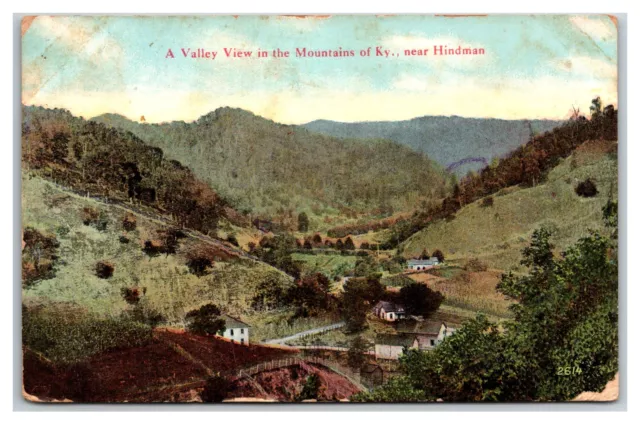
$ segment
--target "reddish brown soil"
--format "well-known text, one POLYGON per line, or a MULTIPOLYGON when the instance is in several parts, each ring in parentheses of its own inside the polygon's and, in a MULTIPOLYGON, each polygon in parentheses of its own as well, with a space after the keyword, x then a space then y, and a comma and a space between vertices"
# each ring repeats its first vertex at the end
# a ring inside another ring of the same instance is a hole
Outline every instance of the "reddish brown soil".
POLYGON ((157 401, 173 401, 175 390, 182 391, 201 387, 208 375, 206 367, 215 372, 225 372, 240 367, 288 355, 290 351, 254 346, 243 346, 213 337, 202 337, 184 333, 156 331, 154 339, 144 346, 115 350, 90 357, 83 363, 70 366, 55 365, 26 350, 23 361, 23 380, 25 392, 43 400, 58 399, 69 399, 80 402, 157 401), (176 350, 175 345, 180 346, 184 351, 176 350))
MULTIPOLYGON (((257 374, 252 377, 262 388, 267 395, 266 399, 272 399, 284 402, 296 402, 296 397, 301 391, 308 376, 315 373, 319 376, 320 382, 319 396, 318 401, 334 401, 347 399, 352 395, 359 392, 358 388, 345 378, 319 365, 306 364, 302 366, 293 366, 257 374)), ((239 381, 237 387, 232 393, 230 397, 239 398, 265 398, 264 393, 260 392, 250 380, 244 379, 239 381)))

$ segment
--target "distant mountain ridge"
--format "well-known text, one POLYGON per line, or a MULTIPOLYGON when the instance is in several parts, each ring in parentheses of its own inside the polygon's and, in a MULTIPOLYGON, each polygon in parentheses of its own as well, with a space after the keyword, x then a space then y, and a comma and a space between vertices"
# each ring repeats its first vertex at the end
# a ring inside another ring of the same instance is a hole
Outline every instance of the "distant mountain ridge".
POLYGON ((388 214, 395 211, 414 209, 422 200, 439 199, 445 195, 449 174, 425 154, 416 152, 406 146, 390 140, 355 140, 338 138, 312 132, 301 126, 279 124, 241 109, 220 108, 189 123, 178 121, 159 124, 137 123, 119 115, 107 114, 91 119, 106 125, 129 131, 150 145, 161 149, 168 157, 179 161, 188 167, 201 179, 239 208, 262 216, 277 217, 294 222, 298 213, 305 211, 319 217, 360 214, 388 214))
POLYGON ((342 138, 373 139, 389 139, 410 147, 416 151, 424 153, 444 167, 460 176, 464 175, 470 170, 476 171, 482 168, 494 158, 500 158, 528 141, 532 134, 541 134, 558 126, 566 121, 554 120, 506 120, 490 118, 467 118, 456 116, 424 116, 404 121, 380 121, 348 123, 325 120, 317 120, 301 125, 311 131, 342 138))

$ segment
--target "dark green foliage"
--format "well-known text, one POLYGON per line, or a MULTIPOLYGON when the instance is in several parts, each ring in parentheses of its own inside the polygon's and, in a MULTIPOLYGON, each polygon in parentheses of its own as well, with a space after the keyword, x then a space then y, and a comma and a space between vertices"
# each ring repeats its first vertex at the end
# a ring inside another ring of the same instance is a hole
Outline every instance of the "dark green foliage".
POLYGON ((355 248, 354 242, 353 241, 351 237, 347 237, 344 243, 344 248, 348 250, 354 250, 355 248))
POLYGON ((276 309, 284 306, 285 300, 285 290, 279 280, 276 276, 270 276, 260 283, 256 290, 255 294, 252 300, 252 309, 257 310, 266 311, 276 309))
POLYGON ((208 403, 217 403, 221 402, 227 398, 230 392, 232 392, 235 386, 231 380, 218 374, 208 378, 204 388, 200 395, 203 402, 208 403))
MULTIPOLYGON (((405 397, 411 400, 418 391, 424 400, 469 401, 566 401, 585 391, 600 392, 618 371, 618 310, 617 247, 615 237, 607 238, 595 233, 581 239, 558 258, 554 257, 550 230, 541 229, 534 232, 530 246, 524 249, 522 264, 530 268, 527 275, 517 276, 510 273, 503 276, 497 290, 518 302, 512 305, 514 321, 504 323, 504 331, 499 330, 482 316, 470 321, 430 352, 410 350, 401 359, 401 367, 405 377, 357 399, 364 400, 405 397)), ((612 201, 603 210, 606 224, 613 228, 617 209, 612 201)))
POLYGON ((584 181, 580 182, 575 189, 576 194, 583 197, 593 197, 599 193, 595 184, 592 180, 588 178, 584 181))
MULTIPOLYGON (((174 161, 166 160, 161 149, 149 146, 130 132, 120 131, 95 122, 73 117, 69 112, 57 109, 51 110, 39 107, 24 107, 22 136, 23 160, 31 170, 82 193, 109 198, 114 201, 134 201, 156 208, 173 217, 178 224, 207 233, 216 230, 218 219, 224 215, 225 202, 205 184, 195 178, 191 171, 174 161), (68 155, 62 146, 66 142, 72 146, 73 155, 68 155), (54 137, 49 136, 52 128, 57 128, 54 137)), ((85 223, 102 230, 106 229, 106 221, 94 216, 85 216, 85 223)))
POLYGON ((159 312, 151 307, 145 302, 140 302, 136 303, 134 307, 129 311, 127 311, 128 316, 133 320, 139 322, 152 328, 156 327, 160 324, 166 321, 166 318, 159 312))
POLYGON ((432 256, 432 257, 436 257, 440 263, 444 262, 445 258, 443 253, 441 250, 437 249, 433 251, 432 256))
POLYGON ((151 339, 151 327, 125 317, 111 318, 101 318, 87 314, 83 311, 72 306, 62 305, 53 305, 45 307, 36 306, 32 307, 23 306, 22 319, 23 344, 37 352, 41 353, 50 360, 57 363, 72 363, 80 361, 92 355, 114 348, 123 348, 142 345, 151 339))
POLYGON ((108 220, 106 215, 103 211, 99 211, 93 208, 89 207, 84 207, 82 213, 83 225, 91 226, 95 228, 100 231, 105 231, 108 224, 108 220))
POLYGON ((306 213, 304 212, 303 212, 298 215, 298 231, 303 232, 307 232, 309 229, 309 219, 306 213))
POLYGON ((317 315, 320 312, 328 309, 332 306, 333 298, 329 293, 331 284, 328 278, 322 273, 315 274, 306 276, 302 279, 296 280, 294 286, 289 289, 286 296, 288 303, 297 308, 296 316, 302 316, 304 317, 317 315))
POLYGON ((312 239, 312 242, 316 245, 320 245, 322 243, 322 239, 321 235, 316 233, 316 235, 315 233, 312 239))
POLYGON ((348 280, 345 284, 341 302, 342 306, 341 311, 346 324, 347 331, 352 332, 356 332, 362 330, 366 323, 366 315, 378 301, 382 299, 385 294, 385 288, 380 282, 380 274, 375 275, 371 275, 365 278, 361 277, 354 277, 348 280))
POLYGON ((304 249, 311 250, 313 248, 311 242, 309 240, 305 240, 304 244, 303 245, 304 249))
POLYGON ((374 389, 368 392, 364 391, 351 396, 350 401, 355 402, 375 402, 388 403, 411 402, 422 402, 426 400, 426 396, 424 392, 418 389, 415 389, 405 377, 399 377, 391 380, 383 386, 374 389))
POLYGON ((424 284, 414 282, 414 283, 406 285, 400 289, 400 299, 406 310, 407 314, 414 315, 419 315, 425 317, 425 318, 429 316, 439 308, 445 297, 439 292, 432 290, 424 284))
POLYGON ((213 335, 224 332, 226 328, 224 319, 220 318, 220 310, 216 305, 209 303, 195 310, 188 312, 185 317, 187 323, 187 327, 190 332, 200 335, 213 335))
POLYGON ((130 232, 135 230, 137 226, 137 221, 135 215, 129 213, 124 216, 122 223, 124 231, 130 232))
POLYGON ((95 272, 97 277, 103 279, 108 279, 112 277, 114 270, 114 265, 108 262, 104 261, 101 261, 96 264, 95 268, 95 272))
POLYGON ((128 288, 130 287, 126 287, 121 289, 121 294, 124 300, 128 303, 133 305, 137 304, 140 300, 140 292, 138 288, 136 287, 128 288))
POLYGON ((369 347, 365 340, 360 336, 358 336, 352 340, 349 349, 347 353, 347 361, 349 366, 354 369, 358 370, 365 365, 366 361, 366 354, 369 348, 369 347))
POLYGON ((130 239, 125 236, 120 236, 119 238, 119 242, 123 244, 127 244, 130 243, 130 239))
POLYGON ((22 252, 22 283, 24 287, 28 287, 39 281, 50 279, 55 277, 58 260, 57 252, 58 254, 59 243, 54 235, 48 236, 43 234, 32 228, 28 227, 24 229, 22 238, 24 245, 22 252))
POLYGON ((545 179, 546 173, 558 164, 559 160, 568 157, 575 149, 586 141, 599 139, 616 140, 618 129, 617 111, 611 104, 602 111, 599 99, 594 99, 594 107, 591 120, 587 120, 582 116, 577 116, 563 125, 531 138, 525 145, 518 147, 500 160, 493 166, 487 166, 478 172, 464 178, 455 184, 452 192, 438 205, 431 206, 416 214, 407 221, 401 221, 392 227, 390 237, 384 244, 385 249, 392 249, 434 221, 444 219, 453 219, 456 212, 464 206, 484 197, 492 195, 504 188, 517 185, 534 186, 545 179))
POLYGON ((420 259, 424 260, 429 259, 431 257, 426 249, 423 249, 423 250, 419 258, 420 259))
POLYGON ((311 399, 318 399, 320 387, 320 380, 318 375, 314 373, 308 376, 305 382, 299 395, 297 395, 295 400, 299 402, 304 400, 311 399))
POLYGON ((481 204, 482 207, 492 207, 494 204, 494 199, 492 196, 488 196, 484 198, 483 197, 481 204))
POLYGON ((263 237, 259 242, 260 247, 255 249, 253 253, 263 261, 285 272, 296 279, 300 277, 301 271, 299 264, 295 263, 291 255, 296 247, 296 239, 290 234, 286 233, 282 233, 272 237, 263 237))
POLYGON ((355 264, 354 272, 354 276, 359 277, 366 277, 379 271, 379 265, 374 258, 370 255, 365 255, 367 256, 358 257, 355 264))
POLYGON ((371 244, 365 241, 360 244, 359 248, 363 250, 371 250, 370 245, 371 244))
POLYGON ((209 274, 211 268, 213 264, 210 258, 200 256, 194 257, 189 259, 187 263, 190 272, 196 276, 201 277, 209 274))
POLYGON ((231 234, 227 237, 227 242, 228 242, 233 245, 239 247, 239 244, 237 239, 235 235, 231 234))
POLYGON ((345 140, 312 133, 300 127, 278 124, 239 109, 220 108, 190 123, 178 122, 163 124, 138 124, 116 115, 106 115, 94 119, 130 131, 146 142, 162 149, 168 157, 178 160, 189 167, 199 179, 206 182, 241 209, 247 209, 266 218, 282 217, 290 210, 309 213, 309 206, 315 204, 321 207, 344 207, 364 213, 373 214, 381 213, 389 204, 395 208, 409 208, 415 196, 425 194, 424 182, 429 181, 428 195, 440 195, 445 182, 444 172, 426 156, 396 143, 383 140, 345 140))

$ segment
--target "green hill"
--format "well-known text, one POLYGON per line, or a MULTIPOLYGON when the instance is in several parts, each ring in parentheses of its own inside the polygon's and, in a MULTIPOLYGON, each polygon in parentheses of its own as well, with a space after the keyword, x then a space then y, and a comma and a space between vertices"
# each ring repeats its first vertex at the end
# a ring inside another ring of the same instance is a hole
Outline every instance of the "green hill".
POLYGON ((476 256, 492 268, 519 270, 520 250, 527 245, 532 231, 538 227, 546 225, 556 230, 552 241, 560 251, 588 233, 589 229, 603 229, 602 209, 610 195, 617 200, 617 169, 616 142, 586 142, 549 172, 546 182, 529 188, 514 186, 503 189, 493 196, 493 206, 483 206, 483 198, 461 208, 452 220, 436 221, 404 242, 400 247, 405 257, 417 257, 426 248, 429 252, 439 248, 445 253, 447 260, 462 261, 476 256), (598 195, 588 198, 578 196, 574 188, 588 177, 597 184, 598 195))
POLYGON ((313 133, 301 127, 279 124, 239 109, 222 108, 201 117, 193 123, 177 122, 158 124, 135 123, 119 115, 101 115, 93 120, 131 132, 148 144, 162 149, 166 156, 179 161, 189 167, 198 178, 206 182, 236 208, 267 218, 276 219, 290 228, 294 228, 297 214, 304 211, 311 217, 311 228, 318 228, 323 216, 338 215, 354 217, 361 215, 387 215, 398 210, 411 210, 423 200, 441 198, 446 192, 447 179, 444 170, 424 155, 394 142, 382 140, 370 141, 345 140, 313 133))
MULTIPOLYGON (((36 232, 57 242, 58 246, 53 253, 53 272, 26 285, 23 289, 23 302, 27 305, 72 305, 94 316, 116 318, 124 311, 134 307, 123 297, 123 289, 138 289, 140 302, 163 315, 167 324, 182 325, 185 312, 211 301, 220 306, 225 312, 245 317, 256 314, 250 306, 258 285, 265 280, 274 280, 284 288, 292 284, 291 278, 273 267, 245 256, 241 251, 214 239, 188 232, 180 239, 174 253, 146 254, 144 250, 146 240, 158 241, 173 226, 120 205, 105 203, 73 193, 30 173, 24 173, 23 178, 23 228, 25 234, 36 232), (209 256, 212 260, 212 268, 204 275, 199 276, 190 271, 189 260, 195 254, 209 256), (105 263, 112 267, 112 275, 106 278, 98 276, 98 263, 105 263), (99 218, 99 225, 87 221, 87 211, 93 211, 99 218), (125 218, 135 223, 135 229, 122 224, 125 218)), ((27 245, 23 251, 23 270, 35 253, 42 268, 44 255, 41 243, 29 254, 27 245)))
POLYGON ((303 126, 312 131, 337 137, 368 139, 375 139, 379 138, 392 140, 410 147, 416 151, 424 153, 443 166, 460 176, 464 175, 469 171, 477 171, 494 159, 501 157, 527 142, 533 134, 539 134, 561 125, 563 121, 543 120, 509 120, 482 118, 467 118, 456 116, 425 116, 403 121, 346 123, 318 119, 303 126))

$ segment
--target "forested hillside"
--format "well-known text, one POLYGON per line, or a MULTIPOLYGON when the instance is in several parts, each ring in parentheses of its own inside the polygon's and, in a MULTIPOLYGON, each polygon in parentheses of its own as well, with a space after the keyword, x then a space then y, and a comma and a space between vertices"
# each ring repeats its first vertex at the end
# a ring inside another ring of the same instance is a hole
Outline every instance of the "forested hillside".
POLYGON ((221 108, 200 118, 193 123, 175 122, 163 124, 138 124, 117 115, 102 115, 94 120, 130 131, 150 145, 161 148, 168 157, 179 160, 190 168, 200 178, 239 208, 262 218, 277 218, 284 222, 295 222, 296 215, 304 211, 314 219, 324 216, 388 215, 394 211, 412 209, 423 200, 444 197, 448 180, 443 170, 425 155, 393 142, 380 140, 372 141, 343 140, 313 133, 299 127, 278 124, 239 109, 221 108))
POLYGON ((534 135, 543 133, 562 124, 562 121, 544 120, 513 120, 435 116, 424 116, 409 120, 392 122, 363 122, 349 123, 321 120, 313 121, 303 126, 312 131, 333 136, 347 138, 370 139, 382 138, 395 141, 410 147, 416 151, 425 153, 432 159, 461 177, 469 171, 476 171, 488 164, 495 158, 499 158, 525 143, 534 135))
POLYGON ((22 136, 23 166, 48 179, 70 188, 79 193, 104 197, 117 201, 128 201, 150 206, 173 218, 176 223, 206 233, 216 230, 219 219, 225 215, 226 202, 206 184, 198 180, 191 171, 177 161, 166 158, 162 150, 148 145, 131 133, 111 128, 99 123, 75 117, 65 110, 36 107, 23 107, 22 136))
POLYGON ((484 197, 492 195, 505 188, 518 185, 525 187, 532 187, 545 181, 549 171, 559 164, 561 159, 568 157, 577 147, 590 140, 617 140, 617 111, 611 104, 603 109, 599 98, 593 100, 590 120, 578 115, 563 125, 534 138, 505 157, 498 162, 484 168, 478 173, 472 173, 455 185, 452 193, 439 204, 415 214, 412 219, 401 222, 394 227, 388 245, 395 246, 434 221, 442 219, 453 219, 456 213, 464 206, 484 197))

